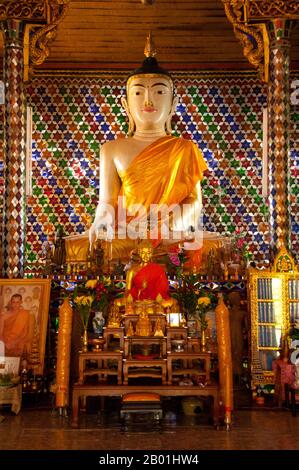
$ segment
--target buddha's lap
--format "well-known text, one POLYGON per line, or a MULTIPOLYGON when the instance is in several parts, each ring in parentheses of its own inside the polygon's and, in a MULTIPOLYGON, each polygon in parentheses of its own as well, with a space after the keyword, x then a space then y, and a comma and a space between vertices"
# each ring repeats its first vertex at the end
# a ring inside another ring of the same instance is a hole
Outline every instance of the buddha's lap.
MULTIPOLYGON (((136 249, 138 240, 130 239, 114 239, 109 243, 104 243, 105 258, 108 258, 112 260, 121 260, 125 262, 129 261, 132 250, 136 249)), ((84 262, 87 260, 89 251, 89 240, 88 236, 77 236, 73 237, 69 237, 65 239, 66 249, 66 262, 84 262)), ((216 251, 222 247, 222 238, 217 239, 204 239, 203 242, 202 249, 198 250, 187 250, 186 253, 192 264, 194 260, 195 264, 205 259, 210 250, 214 249, 216 251)), ((160 243, 157 251, 163 254, 167 253, 171 247, 178 246, 179 242, 171 243, 167 239, 167 243, 160 243)))

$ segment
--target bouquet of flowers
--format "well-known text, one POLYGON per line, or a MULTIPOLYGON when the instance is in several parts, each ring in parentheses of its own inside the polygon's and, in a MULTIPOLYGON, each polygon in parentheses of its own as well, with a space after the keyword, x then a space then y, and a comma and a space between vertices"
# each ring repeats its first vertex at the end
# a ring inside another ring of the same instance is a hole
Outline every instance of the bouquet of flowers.
POLYGON ((178 287, 172 295, 177 299, 183 310, 186 320, 193 318, 198 318, 202 328, 206 328, 207 324, 205 317, 206 312, 213 306, 216 305, 216 296, 212 293, 201 288, 201 283, 198 274, 188 274, 183 272, 183 265, 187 258, 183 250, 176 248, 169 253, 169 260, 176 274, 178 281, 178 287))
POLYGON ((245 233, 243 232, 238 228, 236 228, 235 235, 235 237, 232 244, 232 253, 235 254, 239 255, 246 265, 248 264, 252 257, 252 253, 250 253, 247 242, 245 240, 245 233))
POLYGON ((105 311, 109 303, 111 291, 111 278, 106 276, 102 276, 98 279, 93 280, 89 280, 83 285, 77 285, 73 292, 73 296, 72 300, 78 311, 80 315, 84 329, 87 329, 89 319, 91 311, 102 310, 100 311, 105 311))
POLYGON ((206 329, 208 325, 206 319, 206 315, 207 311, 211 308, 212 301, 211 296, 211 294, 201 293, 204 295, 202 295, 198 298, 197 305, 196 313, 197 315, 202 329, 206 329))

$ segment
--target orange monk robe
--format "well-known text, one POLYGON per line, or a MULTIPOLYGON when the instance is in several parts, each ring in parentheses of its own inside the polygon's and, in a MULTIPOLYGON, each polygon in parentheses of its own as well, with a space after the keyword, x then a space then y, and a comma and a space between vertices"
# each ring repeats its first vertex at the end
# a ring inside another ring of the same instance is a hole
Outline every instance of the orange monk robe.
MULTIPOLYGON (((156 204, 158 208, 165 204, 168 208, 175 205, 192 204, 197 199, 196 184, 203 179, 203 173, 207 167, 201 152, 192 141, 166 135, 148 146, 135 157, 128 168, 120 174, 122 185, 119 196, 125 196, 126 210, 135 204, 142 204, 146 211, 146 218, 150 215, 151 205, 156 204)), ((113 258, 121 258, 129 254, 130 250, 135 249, 135 241, 127 238, 123 240, 118 239, 117 224, 116 220, 115 238, 113 242, 113 258)), ((151 239, 154 246, 158 246, 161 240, 161 234, 159 229, 155 240, 151 239)), ((128 225, 135 217, 135 215, 125 218, 128 225)), ((161 227, 161 214, 158 214, 158 227, 161 227)), ((116 208, 119 212, 122 208, 116 208)))
MULTIPOLYGON (((150 206, 154 204, 171 206, 192 203, 197 199, 196 188, 197 183, 202 180, 203 174, 207 167, 201 152, 192 141, 170 136, 165 136, 150 144, 135 157, 128 168, 120 174, 122 184, 119 196, 125 196, 127 210, 134 204, 142 204, 146 211, 146 218, 150 213, 150 206)), ((112 245, 112 259, 129 259, 131 250, 136 247, 135 240, 128 238, 127 235, 118 238, 118 212, 122 213, 120 207, 115 207, 115 233, 112 245)), ((88 237, 76 240, 66 240, 67 261, 87 259, 89 244, 88 237)), ((126 223, 131 222, 134 216, 126 217, 126 223)), ((158 245, 161 239, 159 234, 154 245, 158 245)))
POLYGON ((30 311, 21 308, 18 312, 14 313, 9 312, 4 314, 3 323, 2 338, 1 338, 5 345, 5 354, 8 356, 21 356, 26 346, 28 341, 30 320, 30 311))
MULTIPOLYGON (((195 191, 197 182, 202 180, 203 174, 207 167, 201 152, 192 141, 170 136, 166 136, 159 139, 147 147, 140 153, 136 156, 128 168, 121 174, 122 184, 120 196, 126 196, 126 207, 129 208, 134 204, 141 204, 145 207, 148 217, 150 213, 150 208, 152 204, 172 206, 186 202, 190 203, 197 199, 195 191)), ((126 219, 131 220, 132 216, 126 219)))
POLYGON ((140 299, 140 300, 149 299, 156 300, 157 296, 160 294, 164 300, 169 298, 169 289, 168 280, 164 270, 162 266, 156 263, 150 263, 140 269, 134 276, 132 280, 132 286, 129 292, 135 300, 140 299))

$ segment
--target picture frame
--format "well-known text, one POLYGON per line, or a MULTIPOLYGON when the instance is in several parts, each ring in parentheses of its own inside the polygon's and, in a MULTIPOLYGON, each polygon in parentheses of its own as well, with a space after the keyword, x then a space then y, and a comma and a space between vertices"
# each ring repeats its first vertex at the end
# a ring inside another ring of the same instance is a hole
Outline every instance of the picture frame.
POLYGON ((49 308, 51 280, 47 279, 31 278, 33 279, 0 279, 0 337, 1 355, 12 357, 20 357, 21 360, 26 359, 28 368, 33 370, 34 374, 43 374, 49 308))
POLYGON ((167 316, 167 322, 169 327, 179 327, 181 326, 181 322, 182 314, 178 312, 174 312, 176 313, 168 313, 167 316))
POLYGON ((0 375, 5 374, 12 374, 15 376, 19 375, 20 369, 20 357, 19 357, 0 356, 0 375))

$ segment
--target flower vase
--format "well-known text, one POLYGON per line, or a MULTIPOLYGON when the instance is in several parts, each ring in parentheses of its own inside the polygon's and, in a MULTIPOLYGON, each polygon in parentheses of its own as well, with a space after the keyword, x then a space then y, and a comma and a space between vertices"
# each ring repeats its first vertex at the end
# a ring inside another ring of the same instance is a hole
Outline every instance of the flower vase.
POLYGON ((257 405, 264 405, 265 401, 265 397, 263 396, 256 396, 255 400, 257 405))
POLYGON ((188 336, 192 338, 194 338, 198 336, 197 331, 197 325, 198 327, 197 321, 196 319, 191 317, 187 320, 188 336))
POLYGON ((94 333, 100 337, 102 336, 103 332, 103 328, 105 324, 105 320, 103 316, 103 312, 102 311, 98 311, 94 313, 96 314, 95 315, 92 321, 93 329, 94 333))
POLYGON ((206 330, 207 329, 203 328, 201 330, 201 337, 200 344, 200 348, 202 352, 206 352, 207 343, 206 338, 206 330))
POLYGON ((83 339, 83 352, 88 352, 88 337, 87 328, 84 328, 83 339))

